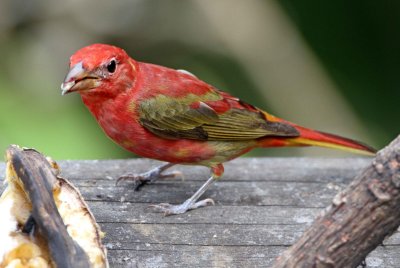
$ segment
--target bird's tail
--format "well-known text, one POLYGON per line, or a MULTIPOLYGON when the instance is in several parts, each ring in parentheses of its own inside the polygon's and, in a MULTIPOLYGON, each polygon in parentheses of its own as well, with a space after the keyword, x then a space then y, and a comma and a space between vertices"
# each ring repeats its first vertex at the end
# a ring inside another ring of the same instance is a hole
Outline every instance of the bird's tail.
POLYGON ((300 135, 298 137, 288 138, 265 138, 260 141, 260 147, 298 146, 316 146, 337 149, 351 152, 356 153, 368 155, 374 155, 376 151, 375 149, 367 145, 357 141, 336 135, 319 131, 314 130, 299 126, 295 124, 281 119, 268 114, 266 114, 267 119, 273 121, 277 121, 286 123, 291 125, 297 129, 300 135))

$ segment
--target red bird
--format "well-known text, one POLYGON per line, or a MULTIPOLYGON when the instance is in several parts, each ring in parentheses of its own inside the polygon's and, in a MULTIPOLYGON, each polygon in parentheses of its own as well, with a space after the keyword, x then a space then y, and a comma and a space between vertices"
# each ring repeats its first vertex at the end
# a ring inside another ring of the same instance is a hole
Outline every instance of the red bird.
POLYGON ((224 172, 223 163, 239 156, 257 147, 306 146, 312 145, 345 150, 353 152, 371 154, 375 152, 371 147, 350 139, 305 128, 276 117, 204 82, 188 72, 136 61, 128 56, 124 50, 114 46, 102 44, 93 44, 77 51, 70 59, 70 69, 61 87, 63 95, 68 93, 77 91, 81 96, 83 101, 108 136, 124 148, 140 156, 168 162, 168 163, 143 174, 122 176, 119 180, 130 180, 135 182, 136 188, 146 183, 153 182, 159 178, 176 177, 177 173, 162 173, 175 164, 201 165, 211 168, 211 176, 196 193, 179 206, 165 203, 152 206, 158 211, 168 214, 180 214, 192 209, 205 206, 213 203, 212 199, 198 200, 201 196, 224 172))

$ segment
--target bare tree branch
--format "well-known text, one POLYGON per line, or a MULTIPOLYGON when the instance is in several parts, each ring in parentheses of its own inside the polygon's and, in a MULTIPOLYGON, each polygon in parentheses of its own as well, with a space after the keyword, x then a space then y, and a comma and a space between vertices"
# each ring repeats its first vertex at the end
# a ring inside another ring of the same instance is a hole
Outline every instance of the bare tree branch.
POLYGON ((298 241, 281 255, 274 264, 272 268, 293 267, 357 267, 371 251, 381 244, 385 237, 392 234, 400 224, 400 135, 388 146, 379 152, 370 165, 361 172, 348 187, 334 198, 332 203, 314 222, 298 241))

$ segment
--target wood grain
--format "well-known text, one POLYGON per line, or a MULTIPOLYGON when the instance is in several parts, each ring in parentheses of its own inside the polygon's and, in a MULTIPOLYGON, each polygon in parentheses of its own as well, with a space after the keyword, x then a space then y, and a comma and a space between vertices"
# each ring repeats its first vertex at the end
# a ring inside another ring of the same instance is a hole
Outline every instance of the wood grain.
MULTIPOLYGON (((148 205, 161 202, 179 203, 191 195, 207 178, 208 170, 202 167, 178 166, 174 169, 184 172, 185 180, 174 180, 160 181, 144 187, 139 191, 135 191, 126 184, 115 186, 115 181, 118 176, 130 172, 138 173, 159 165, 161 163, 145 159, 115 160, 58 161, 62 170, 62 175, 78 187, 87 201, 106 236, 103 240, 108 249, 110 267, 270 267, 276 258, 299 238, 323 208, 329 205, 335 195, 346 187, 357 174, 371 162, 371 158, 241 158, 226 164, 224 176, 205 195, 216 200, 216 205, 200 209, 181 215, 165 217, 148 209, 148 205)), ((379 247, 367 257, 367 267, 400 267, 400 233, 396 233, 384 242, 385 247, 379 247)), ((4 175, 4 164, 0 164, 0 176, 4 175)))

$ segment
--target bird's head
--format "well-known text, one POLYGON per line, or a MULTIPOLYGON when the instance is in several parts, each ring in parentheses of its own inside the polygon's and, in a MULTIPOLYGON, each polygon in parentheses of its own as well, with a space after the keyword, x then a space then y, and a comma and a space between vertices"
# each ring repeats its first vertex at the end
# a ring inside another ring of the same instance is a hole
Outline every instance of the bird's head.
POLYGON ((70 57, 70 68, 61 86, 62 95, 76 91, 83 95, 103 96, 112 97, 129 88, 131 88, 132 84, 135 80, 136 69, 136 65, 135 61, 131 59, 123 49, 114 46, 103 44, 95 44, 82 48, 70 57))

